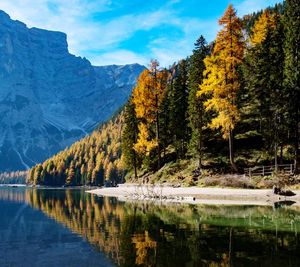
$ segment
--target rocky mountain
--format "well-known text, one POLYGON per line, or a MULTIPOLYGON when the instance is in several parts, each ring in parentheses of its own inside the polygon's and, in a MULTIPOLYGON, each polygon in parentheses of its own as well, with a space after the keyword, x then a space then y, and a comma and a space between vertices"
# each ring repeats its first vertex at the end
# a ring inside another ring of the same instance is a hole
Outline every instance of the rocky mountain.
POLYGON ((106 120, 121 106, 125 103, 138 76, 144 67, 138 64, 119 66, 114 65, 110 66, 95 67, 86 59, 69 54, 66 34, 34 28, 29 28, 22 22, 14 21, 4 12, 0 10, 0 171, 24 170, 45 159, 89 133, 100 123, 106 120))

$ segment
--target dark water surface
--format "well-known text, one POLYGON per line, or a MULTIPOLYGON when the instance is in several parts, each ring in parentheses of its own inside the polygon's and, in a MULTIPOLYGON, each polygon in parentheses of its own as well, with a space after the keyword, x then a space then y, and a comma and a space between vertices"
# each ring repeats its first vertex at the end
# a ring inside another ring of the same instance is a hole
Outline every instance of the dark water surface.
POLYGON ((275 207, 187 205, 157 205, 149 203, 128 203, 120 202, 113 198, 99 198, 86 193, 81 190, 56 189, 8 188, 0 188, 0 266, 126 266, 130 267, 139 266, 187 267, 202 266, 285 266, 300 266, 300 207, 277 205, 275 207))

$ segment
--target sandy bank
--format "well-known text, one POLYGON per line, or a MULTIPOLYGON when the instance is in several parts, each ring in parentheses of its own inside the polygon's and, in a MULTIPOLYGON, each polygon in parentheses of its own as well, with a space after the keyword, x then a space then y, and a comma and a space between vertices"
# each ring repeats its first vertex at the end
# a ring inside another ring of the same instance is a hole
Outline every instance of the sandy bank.
POLYGON ((297 196, 289 197, 274 195, 271 189, 239 189, 217 188, 206 188, 192 187, 182 188, 184 187, 175 188, 168 186, 134 185, 126 184, 118 187, 110 188, 101 188, 88 191, 86 192, 102 196, 118 197, 121 200, 153 200, 167 202, 177 202, 195 204, 202 204, 247 205, 274 205, 274 203, 281 201, 289 201, 289 204, 300 206, 300 190, 294 191, 297 196))

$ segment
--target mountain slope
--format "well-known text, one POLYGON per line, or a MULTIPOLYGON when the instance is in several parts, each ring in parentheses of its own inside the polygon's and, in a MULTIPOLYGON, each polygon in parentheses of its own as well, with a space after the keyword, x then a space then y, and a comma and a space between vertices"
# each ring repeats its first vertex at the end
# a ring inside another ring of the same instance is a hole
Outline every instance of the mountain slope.
POLYGON ((65 33, 48 31, 35 28, 28 29, 22 22, 14 21, 4 12, 0 10, 0 171, 6 171, 27 169, 35 164, 44 160, 92 131, 98 123, 105 121, 121 106, 125 103, 138 76, 144 67, 137 64, 121 66, 94 67, 88 60, 69 54, 65 33))
POLYGON ((124 175, 124 170, 121 158, 121 143, 122 127, 124 119, 123 111, 100 127, 101 128, 95 130, 89 135, 74 144, 69 148, 62 151, 42 163, 35 166, 30 170, 26 181, 31 184, 38 184, 54 186, 69 185, 103 185, 105 180, 113 182, 120 182, 120 177, 124 175))

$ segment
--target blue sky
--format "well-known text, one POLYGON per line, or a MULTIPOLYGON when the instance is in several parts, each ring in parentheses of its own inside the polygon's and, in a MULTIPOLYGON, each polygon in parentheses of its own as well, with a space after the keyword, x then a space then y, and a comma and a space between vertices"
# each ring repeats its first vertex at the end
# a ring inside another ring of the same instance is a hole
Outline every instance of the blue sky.
POLYGON ((159 59, 161 66, 169 66, 174 62, 191 54, 195 40, 202 34, 209 42, 214 39, 218 30, 217 20, 222 15, 229 3, 234 5, 240 16, 256 11, 282 1, 275 0, 151 0, 28 0, 0 0, 0 8, 6 12, 13 18, 24 22, 30 27, 37 27, 52 30, 67 32, 70 53, 87 58, 95 65, 138 63, 147 65, 151 58, 159 59))

